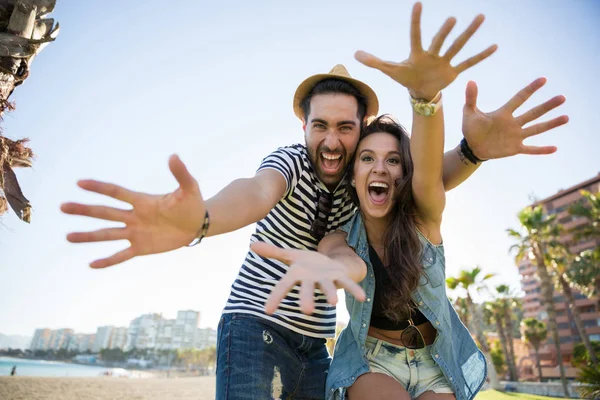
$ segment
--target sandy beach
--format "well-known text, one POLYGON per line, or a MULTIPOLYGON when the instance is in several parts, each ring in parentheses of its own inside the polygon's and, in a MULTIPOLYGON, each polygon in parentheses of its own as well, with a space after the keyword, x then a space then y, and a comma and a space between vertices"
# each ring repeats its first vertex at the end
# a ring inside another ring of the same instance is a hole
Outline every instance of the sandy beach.
POLYGON ((163 399, 193 400, 215 399, 215 376, 205 377, 179 378, 156 378, 134 379, 105 377, 87 378, 17 377, 0 377, 0 399, 5 400, 110 400, 156 400, 163 399))

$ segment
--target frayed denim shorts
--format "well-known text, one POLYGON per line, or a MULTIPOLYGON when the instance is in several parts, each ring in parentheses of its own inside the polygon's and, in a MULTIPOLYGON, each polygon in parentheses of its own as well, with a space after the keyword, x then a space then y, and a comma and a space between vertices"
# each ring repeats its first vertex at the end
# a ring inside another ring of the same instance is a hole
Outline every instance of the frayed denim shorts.
POLYGON ((454 393, 442 371, 431 356, 431 345, 424 348, 412 350, 401 346, 396 345, 368 336, 366 340, 367 358, 369 362, 370 372, 377 373, 381 373, 391 377, 400 383, 407 391, 413 400, 429 390, 436 393, 454 393))

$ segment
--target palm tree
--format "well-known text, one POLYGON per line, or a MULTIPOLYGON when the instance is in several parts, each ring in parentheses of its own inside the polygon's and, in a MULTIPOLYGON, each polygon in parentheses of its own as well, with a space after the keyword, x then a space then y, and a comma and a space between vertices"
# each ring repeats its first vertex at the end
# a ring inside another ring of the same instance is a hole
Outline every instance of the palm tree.
POLYGON ((490 347, 483 331, 483 317, 479 308, 475 306, 474 302, 471 295, 472 290, 478 291, 484 288, 487 281, 495 275, 493 274, 488 274, 482 277, 480 276, 481 268, 476 267, 469 271, 465 270, 460 271, 458 278, 448 278, 447 283, 449 288, 454 290, 460 288, 466 292, 466 301, 471 319, 470 330, 475 333, 475 337, 479 343, 481 350, 488 361, 488 374, 490 379, 490 383, 493 389, 501 389, 496 370, 492 361, 490 347))
POLYGON ((581 191, 584 201, 573 204, 569 209, 569 213, 574 216, 582 217, 588 219, 589 223, 574 228, 575 238, 577 240, 585 240, 600 239, 600 193, 594 194, 584 190, 585 191, 581 191))
POLYGON ((569 270, 569 275, 572 283, 577 289, 590 298, 597 295, 599 299, 598 308, 600 311, 600 245, 593 250, 586 250, 572 257, 569 270))
POLYGON ((514 324, 513 326, 514 315, 513 311, 520 303, 515 294, 508 285, 500 285, 495 288, 496 290, 495 295, 500 307, 501 315, 498 316, 503 319, 505 330, 508 354, 506 359, 509 366, 509 370, 511 374, 511 380, 518 381, 518 371, 516 365, 516 360, 514 348, 514 324))
POLYGON ((578 388, 579 393, 583 398, 590 399, 596 399, 600 398, 600 366, 596 365, 592 365, 588 366, 584 366, 580 368, 577 378, 578 382, 585 384, 578 388))
POLYGON ((503 304, 497 300, 495 301, 485 303, 484 310, 484 319, 487 325, 495 324, 500 344, 508 369, 511 381, 516 381, 516 367, 514 367, 514 360, 511 360, 511 356, 507 341, 507 335, 505 330, 503 304))
POLYGON ((578 334, 590 356, 591 361, 595 364, 598 364, 598 357, 591 343, 582 320, 580 312, 575 299, 571 285, 571 280, 569 274, 568 260, 570 259, 568 251, 563 245, 552 249, 547 255, 548 264, 554 268, 555 272, 556 285, 560 287, 564 295, 573 318, 578 334))
MULTIPOLYGON (((51 18, 44 18, 54 9, 56 0, 0 0, 0 121, 4 112, 14 109, 14 105, 8 101, 15 87, 21 84, 28 77, 30 66, 35 56, 50 42, 55 40, 59 31, 59 25, 51 18)), ((30 222, 31 205, 22 193, 14 172, 13 167, 31 167, 32 163, 33 152, 26 145, 27 139, 14 141, 5 137, 0 134, 0 215, 4 213, 9 205, 21 220, 30 222)))
POLYGON ((546 256, 548 249, 559 245, 558 238, 561 228, 555 223, 556 215, 545 216, 542 206, 533 207, 529 206, 519 212, 518 217, 522 227, 525 231, 524 235, 513 229, 508 229, 509 236, 515 238, 518 242, 509 249, 516 252, 515 260, 517 264, 527 256, 535 262, 541 283, 542 300, 548 315, 548 326, 555 346, 558 365, 565 397, 569 397, 567 383, 560 346, 560 341, 556 319, 556 311, 553 298, 553 284, 546 263, 546 256))
POLYGON ((465 326, 469 326, 470 321, 469 320, 469 311, 466 299, 461 297, 457 297, 454 301, 453 306, 459 316, 459 317, 465 326))
MULTIPOLYGON (((600 254, 600 193, 593 194, 587 191, 581 191, 584 201, 572 205, 569 209, 569 213, 573 216, 586 218, 588 223, 574 227, 571 231, 574 235, 574 241, 583 241, 596 240, 596 245, 593 249, 582 252, 574 258, 570 272, 573 283, 577 288, 590 297, 594 295, 600 296, 600 254)), ((598 304, 598 309, 600 309, 600 298, 598 304)))
POLYGON ((542 382, 542 374, 539 355, 539 349, 541 345, 547 338, 547 328, 545 323, 534 318, 526 318, 521 323, 522 338, 524 342, 528 343, 533 347, 536 359, 536 364, 538 372, 539 381, 542 382))

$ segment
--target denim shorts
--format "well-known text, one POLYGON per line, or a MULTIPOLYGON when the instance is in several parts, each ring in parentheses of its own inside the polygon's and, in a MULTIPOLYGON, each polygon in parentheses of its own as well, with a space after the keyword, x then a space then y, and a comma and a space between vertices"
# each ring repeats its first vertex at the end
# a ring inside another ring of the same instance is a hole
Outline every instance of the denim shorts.
POLYGON ((431 345, 421 349, 412 350, 399 346, 368 336, 366 341, 367 357, 369 363, 370 371, 376 373, 381 373, 391 377, 397 381, 406 389, 410 396, 414 399, 418 397, 426 391, 431 391, 437 393, 454 393, 442 371, 430 355, 431 345))

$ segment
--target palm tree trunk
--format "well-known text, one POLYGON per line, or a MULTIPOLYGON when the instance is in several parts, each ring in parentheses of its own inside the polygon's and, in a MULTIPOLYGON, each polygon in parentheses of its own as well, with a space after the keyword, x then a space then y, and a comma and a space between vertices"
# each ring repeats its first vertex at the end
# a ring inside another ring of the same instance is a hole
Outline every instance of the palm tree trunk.
POLYGON ((538 369, 539 382, 542 382, 542 373, 539 355, 539 346, 537 347, 534 346, 534 352, 535 352, 537 371, 538 369))
POLYGON ((571 310, 573 317, 579 336, 580 336, 593 364, 598 366, 598 359, 593 347, 592 346, 583 324, 579 310, 576 305, 575 302, 571 287, 562 274, 559 274, 559 281, 568 304, 571 310))
POLYGON ((513 381, 515 380, 514 376, 513 365, 509 349, 507 342, 506 335, 502 319, 499 315, 495 315, 494 318, 496 320, 496 324, 499 338, 502 349, 505 356, 506 362, 509 372, 510 380, 513 381))
POLYGON ((499 390, 503 389, 498 380, 497 372, 493 363, 488 342, 481 328, 483 325, 483 318, 477 307, 476 308, 469 294, 467 297, 467 303, 471 316, 471 330, 474 332, 481 349, 487 361, 488 371, 488 375, 490 380, 490 384, 493 389, 499 390))
POLYGON ((561 378, 564 394, 565 397, 569 397, 568 389, 564 366, 562 360, 562 356, 560 346, 560 339, 556 319, 556 310, 554 306, 553 295, 553 287, 543 256, 544 252, 540 248, 539 244, 537 244, 535 257, 537 264, 537 272, 541 282, 541 288, 543 300, 548 316, 548 327, 551 332, 557 354, 557 361, 561 378))
MULTIPOLYGON (((48 14, 54 10, 56 0, 0 0, 0 121, 4 111, 14 109, 8 99, 16 87, 22 83, 28 77, 30 65, 35 57, 49 42, 54 41, 58 34, 60 26, 51 18, 47 18, 48 14)), ((0 135, 0 192, 0 215, 6 211, 9 205, 21 220, 29 223, 31 206, 21 191, 13 167, 31 167, 32 151, 24 146, 25 140, 13 141, 0 135)))
POLYGON ((511 380, 518 381, 519 377, 518 374, 518 370, 516 366, 516 359, 514 349, 514 342, 513 329, 512 314, 508 304, 504 309, 504 320, 506 327, 506 337, 508 344, 508 350, 510 354, 510 358, 512 363, 512 367, 514 375, 511 376, 511 380))
POLYGON ((596 305, 597 311, 600 311, 600 279, 596 279, 595 282, 595 287, 596 297, 598 300, 596 305))

